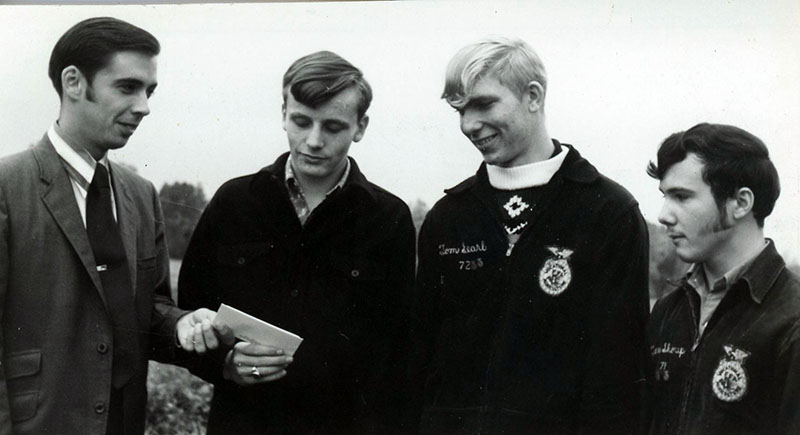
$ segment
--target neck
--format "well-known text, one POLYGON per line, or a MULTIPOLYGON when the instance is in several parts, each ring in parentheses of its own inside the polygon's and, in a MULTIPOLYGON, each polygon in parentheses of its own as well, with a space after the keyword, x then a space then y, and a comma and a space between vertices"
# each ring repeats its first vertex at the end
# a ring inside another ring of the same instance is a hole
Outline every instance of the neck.
POLYGON ((84 140, 76 127, 77 123, 73 121, 68 111, 61 110, 60 116, 54 128, 58 134, 75 152, 86 151, 97 161, 103 158, 107 151, 91 145, 88 141, 84 140))
POLYGON ((531 131, 530 142, 531 152, 525 157, 524 161, 518 162, 517 166, 538 162, 550 159, 555 149, 552 139, 549 135, 542 119, 537 119, 531 131))
POLYGON ((718 253, 714 258, 704 261, 703 264, 707 280, 710 286, 729 271, 740 264, 745 260, 750 258, 756 253, 763 248, 765 241, 762 228, 758 227, 754 220, 751 222, 740 222, 738 227, 731 228, 732 236, 727 239, 724 245, 719 247, 718 253))

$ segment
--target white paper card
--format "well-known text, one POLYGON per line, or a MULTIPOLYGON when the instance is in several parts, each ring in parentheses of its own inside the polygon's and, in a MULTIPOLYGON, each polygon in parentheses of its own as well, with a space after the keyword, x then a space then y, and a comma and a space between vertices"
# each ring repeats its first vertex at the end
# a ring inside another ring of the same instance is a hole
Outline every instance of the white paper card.
POLYGON ((287 331, 227 305, 221 304, 217 313, 216 319, 231 328, 236 338, 249 342, 264 345, 272 346, 283 349, 286 355, 293 355, 301 343, 303 339, 297 335, 287 331))

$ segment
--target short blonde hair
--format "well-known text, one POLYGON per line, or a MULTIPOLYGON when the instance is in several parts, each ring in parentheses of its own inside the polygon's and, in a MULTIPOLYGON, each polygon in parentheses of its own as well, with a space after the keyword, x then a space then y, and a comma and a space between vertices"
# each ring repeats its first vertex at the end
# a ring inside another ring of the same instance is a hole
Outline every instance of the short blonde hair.
POLYGON ((527 91, 528 85, 531 81, 538 81, 546 93, 547 83, 547 77, 545 67, 537 54, 530 45, 521 39, 496 36, 491 36, 464 47, 456 53, 447 66, 445 85, 442 96, 452 107, 462 107, 475 84, 482 78, 489 76, 494 76, 504 85, 516 93, 519 98, 527 91))

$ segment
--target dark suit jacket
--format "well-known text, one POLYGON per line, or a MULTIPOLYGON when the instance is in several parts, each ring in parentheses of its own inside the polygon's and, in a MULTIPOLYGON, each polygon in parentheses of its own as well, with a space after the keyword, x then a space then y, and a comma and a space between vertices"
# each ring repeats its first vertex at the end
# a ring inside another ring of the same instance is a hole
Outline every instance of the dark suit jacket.
MULTIPOLYGON (((0 319, 2 323, 0 342, 0 434, 105 434, 111 385, 113 343, 111 322, 105 306, 106 300, 86 232, 68 176, 53 146, 46 135, 35 147, 0 160, 0 319)), ((175 307, 170 295, 169 266, 164 234, 164 221, 157 194, 152 184, 127 169, 110 163, 119 225, 135 290, 135 308, 144 345, 135 362, 136 372, 125 393, 126 425, 136 433, 143 433, 148 358, 167 360, 174 352, 174 330, 177 319, 183 312, 175 307)))

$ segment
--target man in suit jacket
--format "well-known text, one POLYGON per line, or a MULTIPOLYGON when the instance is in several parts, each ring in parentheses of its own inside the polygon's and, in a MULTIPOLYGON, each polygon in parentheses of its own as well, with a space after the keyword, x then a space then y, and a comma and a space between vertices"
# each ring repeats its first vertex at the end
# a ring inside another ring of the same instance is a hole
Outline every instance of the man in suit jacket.
POLYGON ((169 360, 179 339, 186 349, 203 351, 206 344, 216 345, 210 326, 215 312, 207 310, 190 313, 176 308, 170 294, 168 258, 164 236, 164 220, 155 187, 136 174, 108 160, 107 150, 123 147, 142 119, 149 113, 148 99, 156 86, 156 57, 160 48, 157 40, 144 30, 113 18, 98 18, 81 21, 62 36, 52 52, 49 75, 62 101, 59 118, 37 145, 23 152, 0 160, 0 319, 3 325, 0 340, 0 434, 143 434, 148 359, 169 360))

